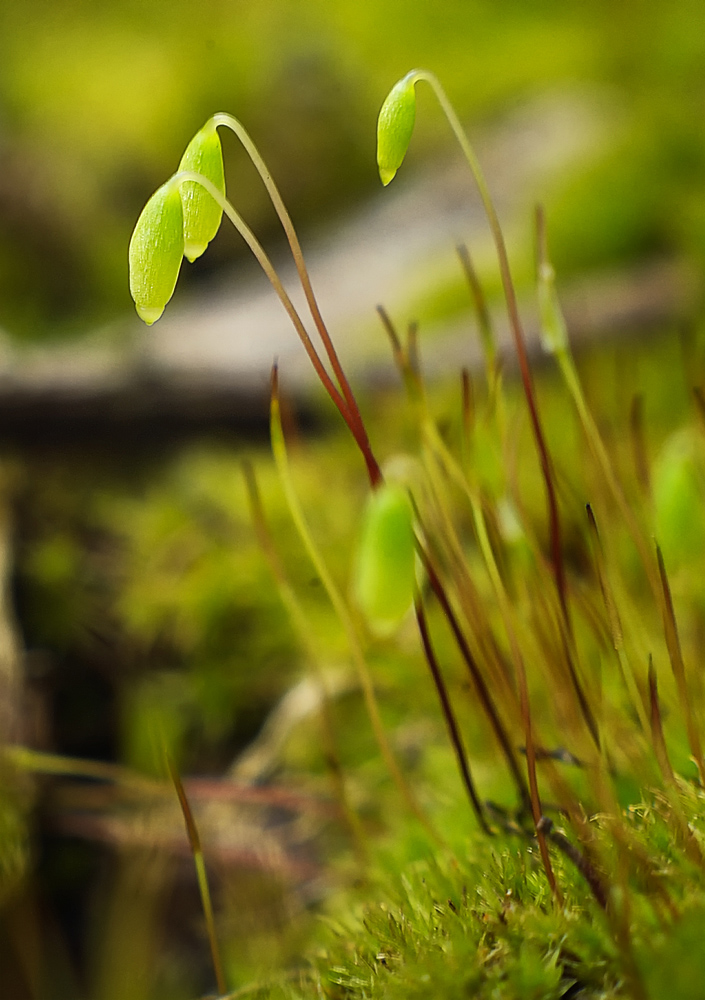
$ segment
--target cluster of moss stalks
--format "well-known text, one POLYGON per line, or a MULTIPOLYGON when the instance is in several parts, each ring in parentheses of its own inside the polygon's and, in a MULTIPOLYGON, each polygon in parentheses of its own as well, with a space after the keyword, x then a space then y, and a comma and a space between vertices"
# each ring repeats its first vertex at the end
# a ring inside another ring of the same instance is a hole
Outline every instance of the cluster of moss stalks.
MULTIPOLYGON (((150 199, 135 229, 130 249, 131 287, 140 316, 152 324, 173 293, 183 256, 191 260, 205 250, 226 212, 259 261, 287 311, 316 371, 360 451, 370 484, 350 600, 332 577, 296 494, 281 417, 276 367, 272 379, 272 440, 275 462, 296 530, 343 629, 379 749, 411 821, 419 824, 438 858, 406 874, 396 903, 368 910, 355 929, 333 926, 340 943, 313 975, 315 996, 470 995, 534 997, 590 995, 661 996, 661 981, 691 997, 701 961, 688 949, 702 912, 692 893, 705 869, 700 823, 705 766, 701 739, 702 695, 688 634, 683 642, 669 575, 700 513, 701 445, 693 440, 671 442, 655 471, 649 465, 641 403, 633 402, 630 429, 636 474, 625 480, 586 400, 557 297, 542 212, 536 218, 537 291, 544 349, 554 358, 565 388, 564 413, 575 412, 588 480, 560 467, 551 452, 529 362, 502 230, 480 164, 438 79, 424 70, 413 70, 393 87, 378 116, 377 156, 381 181, 390 184, 406 155, 415 124, 417 84, 429 84, 451 128, 479 190, 496 249, 541 485, 528 491, 518 454, 521 428, 509 418, 489 311, 467 249, 458 251, 479 319, 485 353, 487 390, 482 407, 475 405, 470 374, 462 371, 458 384, 459 436, 446 441, 434 419, 423 378, 415 328, 402 337, 385 310, 379 310, 406 392, 410 441, 404 453, 382 464, 317 304, 295 231, 267 169, 243 126, 230 116, 216 115, 191 142, 174 177, 150 199), (392 635, 411 608, 472 817, 483 838, 461 862, 402 770, 383 723, 365 648, 373 636, 392 635), (287 235, 307 304, 332 376, 260 244, 226 197, 217 126, 233 129, 260 173, 287 235), (448 650, 460 661, 482 726, 513 791, 513 802, 492 803, 482 795, 447 674, 448 650), (590 569, 567 565, 565 512, 590 569), (545 518, 531 510, 537 492, 545 497, 545 518)), ((302 641, 310 642, 310 630, 274 552, 252 471, 247 478, 255 523, 302 641)), ((337 768, 338 803, 361 857, 369 850, 367 834, 337 768)), ((328 728, 331 759, 337 759, 333 725, 328 728)))
MULTIPOLYGON (((149 200, 130 247, 131 286, 140 314, 149 324, 159 318, 173 291, 184 254, 191 260, 204 251, 226 212, 262 265, 363 460, 371 494, 361 520, 351 588, 329 567, 310 514, 302 503, 282 421, 276 368, 272 380, 272 445, 279 483, 305 559, 330 604, 389 778, 375 811, 346 770, 317 634, 268 523, 255 469, 244 470, 251 516, 278 590, 322 695, 322 722, 333 792, 356 859, 353 879, 329 911, 304 963, 234 991, 218 949, 218 914, 213 912, 197 823, 175 767, 171 767, 197 867, 220 995, 310 997, 624 997, 683 1000, 701 995, 705 960, 700 940, 705 912, 703 685, 697 668, 703 651, 703 593, 698 566, 705 553, 702 511, 705 445, 700 424, 705 411, 696 369, 691 369, 693 420, 667 438, 646 419, 655 398, 667 412, 669 378, 663 370, 637 393, 626 377, 615 387, 628 432, 609 431, 593 413, 560 310, 541 211, 536 219, 537 287, 543 343, 560 375, 560 388, 539 398, 529 362, 502 232, 480 166, 437 79, 415 70, 394 87, 380 114, 378 153, 381 179, 389 184, 405 155, 415 122, 415 86, 422 81, 432 86, 477 182, 496 245, 521 380, 523 404, 506 381, 487 304, 467 249, 458 249, 485 350, 485 375, 458 374, 447 425, 438 419, 437 399, 425 384, 418 333, 413 324, 403 333, 379 310, 405 392, 387 426, 400 430, 397 447, 364 418, 319 311, 293 226, 269 173, 241 124, 227 115, 214 116, 188 147, 177 173, 149 200), (284 227, 324 356, 319 351, 256 237, 225 196, 218 125, 233 128, 257 167, 284 227), (394 653, 409 686, 422 684, 422 664, 451 748, 413 773, 404 762, 386 711, 380 708, 373 661, 390 654, 398 637, 410 656, 394 653)), ((605 385, 591 387, 601 413, 605 385)))

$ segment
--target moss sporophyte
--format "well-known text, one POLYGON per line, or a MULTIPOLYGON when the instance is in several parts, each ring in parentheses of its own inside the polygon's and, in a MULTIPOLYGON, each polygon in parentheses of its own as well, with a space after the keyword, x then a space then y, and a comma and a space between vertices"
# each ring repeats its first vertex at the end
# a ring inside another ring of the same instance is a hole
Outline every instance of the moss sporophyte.
POLYGON ((372 628, 380 634, 391 633, 411 607, 414 584, 415 549, 412 507, 406 491, 401 485, 385 483, 370 495, 364 517, 354 579, 354 592, 359 606, 372 628))
POLYGON ((182 202, 178 184, 168 181, 148 201, 137 222, 129 245, 129 264, 130 290, 140 317, 149 325, 153 324, 162 314, 176 287, 184 251, 184 220, 182 202))
MULTIPOLYGON (((371 486, 377 491, 383 480, 357 403, 317 305, 294 227, 265 163, 240 122, 227 114, 216 114, 189 143, 177 173, 150 200, 138 222, 130 250, 131 289, 140 315, 149 323, 158 319, 174 291, 183 253, 194 260, 214 237, 223 211, 242 235, 266 274, 290 318, 321 381, 345 421, 364 458, 371 486), (263 180, 287 237, 311 314, 336 379, 330 377, 300 317, 260 242, 225 196, 222 157, 217 129, 220 124, 231 128, 239 138, 263 180)), ((536 778, 530 713, 523 681, 520 714, 526 737, 529 791, 521 780, 499 715, 462 636, 426 540, 415 538, 408 501, 397 489, 385 489, 369 503, 356 569, 354 589, 357 604, 373 630, 393 628, 410 602, 414 573, 413 545, 420 545, 425 568, 467 663, 481 699, 517 779, 521 802, 530 806, 546 872, 553 889, 557 890, 539 821, 542 814, 536 778)), ((554 574, 563 614, 567 614, 555 491, 535 400, 502 232, 482 172, 456 115, 435 75, 416 69, 397 83, 383 104, 378 121, 377 139, 380 176, 385 185, 391 181, 407 153, 415 121, 415 84, 423 80, 430 84, 439 100, 478 184, 495 240, 527 398, 542 465, 549 504, 554 574)), ((412 800, 386 746, 382 750, 408 801, 412 800)), ((450 733, 453 729, 448 701, 438 689, 450 733)), ((519 677, 523 677, 523 662, 518 654, 514 658, 519 677)), ((432 670, 430 645, 423 643, 432 670)), ((306 531, 301 518, 297 519, 300 532, 306 531)), ((377 724, 378 738, 384 742, 377 724)), ((372 700, 367 705, 375 712, 372 700)))
POLYGON ((377 162, 381 181, 385 187, 391 182, 404 159, 412 136, 416 114, 416 101, 415 88, 416 72, 412 71, 392 88, 379 113, 377 133, 377 162))
MULTIPOLYGON (((183 255, 194 261, 214 238, 224 212, 240 233, 271 282, 324 387, 349 430, 364 461, 371 489, 361 526, 349 595, 343 592, 317 543, 294 485, 281 418, 277 370, 272 371, 271 442, 279 480, 304 549, 344 635, 380 751, 400 797, 430 837, 441 840, 399 764, 384 726, 365 652, 372 642, 388 642, 413 606, 424 660, 432 679, 476 828, 489 836, 519 837, 540 862, 538 880, 559 913, 570 890, 567 867, 582 879, 619 956, 621 978, 630 997, 647 998, 635 957, 630 901, 632 893, 646 893, 659 920, 670 920, 677 906, 662 887, 663 858, 646 853, 620 802, 622 774, 661 774, 659 819, 694 870, 705 872, 705 857, 684 802, 696 794, 670 760, 652 651, 654 617, 663 623, 660 654, 670 662, 685 744, 704 784, 705 765, 698 723, 699 704, 687 671, 663 554, 647 540, 647 511, 635 516, 583 394, 556 291, 542 213, 537 216, 538 293, 543 340, 563 376, 600 478, 583 527, 604 611, 584 595, 585 579, 566 579, 554 466, 544 436, 503 234, 483 172, 452 105, 434 74, 414 69, 395 84, 379 111, 376 160, 383 185, 391 183, 407 155, 416 120, 416 85, 425 81, 438 99, 478 187, 493 238, 547 507, 548 554, 544 554, 543 525, 537 529, 523 503, 516 469, 488 476, 483 455, 505 456, 517 450, 507 426, 490 316, 467 250, 460 257, 479 316, 488 367, 488 396, 482 422, 475 416, 469 373, 462 372, 461 448, 439 432, 421 373, 413 325, 405 343, 385 311, 380 310, 406 390, 419 455, 410 460, 419 473, 402 481, 382 474, 359 407, 318 306, 293 224, 266 165, 240 122, 225 113, 213 116, 188 145, 177 173, 152 196, 139 218, 130 246, 130 287, 140 316, 149 324, 158 320, 174 291, 183 255), (317 348, 262 245, 226 197, 219 126, 235 132, 258 171, 286 234, 311 319, 324 350, 317 348), (472 774, 459 711, 462 705, 459 685, 453 697, 441 663, 449 654, 434 634, 441 623, 516 801, 514 809, 483 801, 472 774), (627 586, 616 578, 611 556, 598 531, 598 515, 615 508, 643 566, 653 607, 642 633, 627 642, 624 635, 636 617, 628 602, 623 624, 619 611, 627 586), (615 663, 596 677, 590 666, 608 646, 615 663), (548 750, 557 740, 569 743, 570 749, 548 750), (516 528, 507 529, 509 509, 516 528), (554 824, 564 821, 569 837, 554 824)), ((669 527, 697 508, 699 485, 677 455, 655 478, 657 517, 669 527), (683 483, 692 481, 692 496, 682 503, 683 483)), ((313 631, 276 557, 251 470, 248 483, 254 520, 291 618, 308 649, 313 631)), ((354 837, 364 843, 364 825, 352 806, 338 768, 337 795, 354 837)), ((335 757, 335 728, 329 724, 327 740, 335 757)))
MULTIPOLYGON (((179 188, 183 206, 184 222, 183 228, 184 254, 191 263, 206 251, 208 245, 218 232, 223 212, 221 205, 196 181, 184 181, 179 188)), ((208 179, 224 197, 225 183, 222 149, 215 122, 212 118, 190 142, 179 164, 179 172, 194 172, 208 179)))

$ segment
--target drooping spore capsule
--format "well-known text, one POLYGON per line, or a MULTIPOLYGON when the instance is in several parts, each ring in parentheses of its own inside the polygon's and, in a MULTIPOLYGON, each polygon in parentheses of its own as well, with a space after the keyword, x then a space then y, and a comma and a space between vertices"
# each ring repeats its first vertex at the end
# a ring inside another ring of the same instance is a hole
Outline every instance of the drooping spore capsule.
POLYGON ((153 324, 162 314, 175 289, 183 256, 183 215, 181 198, 177 185, 169 181, 157 190, 148 201, 138 219, 130 241, 128 257, 130 290, 139 316, 149 325, 153 324))
POLYGON ((399 624, 412 603, 415 571, 415 545, 412 507, 405 489, 398 485, 385 483, 370 496, 364 515, 363 527, 354 574, 354 598, 372 630, 380 634, 389 633, 399 624))
MULTIPOLYGON (((222 217, 222 209, 204 187, 191 181, 181 184, 181 194, 184 216, 184 254, 191 263, 202 254, 218 231, 222 217)), ((187 147, 179 165, 179 171, 191 171, 204 175, 224 196, 225 192, 224 170, 221 143, 216 126, 211 120, 196 134, 187 147)))
POLYGON ((412 71, 395 84, 385 100, 379 113, 377 131, 377 161, 380 178, 384 186, 388 185, 394 177, 406 154, 412 135, 415 121, 416 105, 415 89, 414 85, 415 71, 412 71))

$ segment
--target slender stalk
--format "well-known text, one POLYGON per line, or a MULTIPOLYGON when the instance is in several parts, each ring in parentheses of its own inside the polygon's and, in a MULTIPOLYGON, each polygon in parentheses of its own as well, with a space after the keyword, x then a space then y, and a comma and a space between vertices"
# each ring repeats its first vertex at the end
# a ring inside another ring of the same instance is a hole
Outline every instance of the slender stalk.
POLYGON ((213 909, 199 832, 186 793, 179 775, 172 761, 167 757, 169 773, 180 803, 197 874, 197 878, 206 924, 215 976, 219 995, 224 995, 227 991, 221 956, 216 933, 213 909))
POLYGON ((673 787, 676 783, 675 776, 668 753, 663 732, 661 712, 658 693, 657 679, 651 655, 649 658, 648 677, 650 704, 650 718, 653 749, 663 777, 666 783, 673 787))
POLYGON ((365 461, 371 485, 376 486, 381 480, 381 473, 366 435, 362 433, 347 402, 333 382, 316 351, 307 331, 266 252, 251 229, 227 198, 204 175, 191 171, 181 171, 173 176, 172 182, 178 185, 187 182, 198 183, 213 197, 245 242, 257 260, 285 309, 321 382, 339 411, 355 440, 365 461))
POLYGON ((491 386, 496 376, 497 353, 496 348, 496 340, 490 313, 484 293, 470 256, 467 246, 460 242, 455 248, 471 292, 479 324, 481 340, 485 356, 488 381, 491 386))
POLYGON ((463 452, 466 457, 469 453, 474 423, 474 401, 473 386, 469 371, 465 366, 461 371, 462 426, 463 428, 463 452))
POLYGON ((272 373, 271 417, 271 434, 273 454, 291 516, 302 542, 344 630, 360 683, 375 737, 390 774, 409 809, 437 843, 444 843, 419 805, 400 769, 387 738, 382 722, 372 680, 355 627, 345 602, 330 574, 323 558, 311 535, 292 482, 281 420, 278 393, 278 375, 275 364, 272 373))
POLYGON ((568 628, 570 629, 565 573, 562 554, 560 526, 557 498, 550 458, 539 415, 534 387, 525 344, 525 338, 521 321, 505 243, 501 227, 482 169, 455 111, 437 77, 428 71, 417 71, 414 75, 414 80, 423 80, 430 85, 461 148, 475 181, 489 223, 497 254, 501 278, 523 385, 545 486, 549 518, 551 553, 555 583, 562 612, 568 628))
POLYGON ((407 347, 403 346, 394 324, 385 308, 381 305, 377 305, 376 310, 389 339, 392 350, 393 358, 403 380, 406 391, 410 401, 414 406, 418 406, 418 400, 423 391, 418 364, 418 357, 416 351, 415 326, 411 324, 409 330, 409 341, 407 347), (413 357, 410 356, 409 348, 412 349, 413 357))
POLYGON ((644 700, 641 694, 635 673, 625 652, 622 626, 617 605, 608 576, 605 555, 601 541, 597 524, 591 505, 587 503, 586 510, 590 531, 594 540, 595 565, 606 614, 610 638, 616 654, 621 678, 638 718, 641 730, 648 733, 649 727, 644 700))
POLYGON ((451 629, 456 643, 472 679, 482 707, 490 723, 504 755, 518 790, 522 806, 531 810, 530 794, 517 760, 511 740, 500 717, 484 678, 474 657, 452 607, 444 587, 428 553, 419 541, 417 548, 431 587, 451 629))
POLYGON ((492 832, 488 824, 471 773, 467 755, 445 683, 432 644, 420 593, 416 592, 414 600, 416 616, 424 651, 441 704, 449 736, 455 752, 462 779, 472 807, 481 829, 490 836, 492 832))
POLYGON ((516 673, 519 691, 520 711, 524 727, 527 767, 532 814, 543 864, 550 887, 560 906, 562 902, 562 895, 556 881, 549 857, 544 830, 541 826, 542 814, 536 767, 536 750, 533 734, 533 725, 525 664, 519 645, 512 619, 512 614, 506 591, 502 582, 487 532, 485 520, 479 500, 475 497, 472 502, 472 507, 476 533, 480 546, 500 609, 509 643, 516 673))
POLYGON ((685 721, 691 752, 696 762, 701 785, 705 788, 705 764, 699 730, 693 716, 685 674, 685 669, 669 583, 661 551, 657 544, 656 550, 659 572, 663 594, 663 617, 666 642, 680 702, 685 721))
POLYGON ((366 432, 356 399, 340 361, 320 311, 312 286, 299 240, 289 213, 265 162, 245 128, 235 117, 226 113, 215 114, 212 120, 216 126, 222 125, 230 129, 239 139, 260 176, 282 225, 289 244, 302 288, 313 319, 343 395, 348 405, 351 417, 357 432, 369 445, 366 432))

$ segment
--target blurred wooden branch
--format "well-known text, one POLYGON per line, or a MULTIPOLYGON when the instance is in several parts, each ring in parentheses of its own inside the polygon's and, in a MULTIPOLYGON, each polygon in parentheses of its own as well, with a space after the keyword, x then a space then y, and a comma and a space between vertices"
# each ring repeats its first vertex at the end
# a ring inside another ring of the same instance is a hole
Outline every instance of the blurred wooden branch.
MULTIPOLYGON (((155 349, 138 339, 130 345, 99 336, 70 344, 18 352, 6 345, 0 356, 0 436, 9 444, 45 450, 68 444, 96 444, 106 450, 229 430, 266 437, 268 426, 269 376, 273 355, 282 349, 295 351, 281 363, 282 378, 304 424, 317 413, 310 400, 315 378, 297 354, 294 332, 263 329, 257 337, 239 326, 236 312, 230 323, 232 340, 247 340, 246 347, 205 345, 201 356, 196 338, 188 359, 183 359, 179 328, 172 341, 168 326, 155 349)), ((558 287, 572 341, 576 347, 605 338, 644 333, 687 322, 694 313, 702 291, 702 282, 691 267, 675 261, 653 261, 631 269, 586 277, 558 287)), ((481 366, 482 354, 470 308, 466 316, 440 328, 419 331, 425 374, 432 379, 454 374, 462 366, 481 366), (424 341, 433 345, 433 350, 424 350, 424 341)), ((376 351, 341 338, 341 349, 358 385, 371 387, 397 381, 393 363, 380 351, 386 346, 381 336, 376 351)), ((535 303, 523 302, 529 348, 536 356, 540 351, 535 303)), ((508 330, 500 307, 494 320, 507 366, 512 364, 508 330)))

